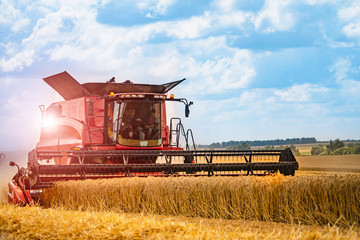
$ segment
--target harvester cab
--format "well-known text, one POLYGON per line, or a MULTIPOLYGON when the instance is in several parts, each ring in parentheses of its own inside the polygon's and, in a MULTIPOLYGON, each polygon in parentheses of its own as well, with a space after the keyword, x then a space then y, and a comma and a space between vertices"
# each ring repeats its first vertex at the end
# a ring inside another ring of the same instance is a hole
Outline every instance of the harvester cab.
POLYGON ((27 169, 21 170, 9 184, 9 202, 18 203, 28 199, 26 202, 32 202, 31 197, 40 190, 52 186, 56 181, 139 176, 187 176, 202 175, 206 176, 221 175, 231 176, 268 174, 278 171, 286 175, 293 175, 298 168, 298 164, 290 149, 280 150, 249 150, 245 151, 235 150, 196 150, 192 130, 185 130, 179 118, 171 118, 167 125, 166 102, 171 101, 182 102, 185 106, 185 116, 189 117, 190 107, 193 103, 184 98, 175 98, 171 93, 168 97, 168 92, 186 79, 159 85, 151 84, 135 84, 128 80, 122 83, 116 83, 113 77, 109 82, 80 84, 66 71, 43 79, 47 83, 63 97, 64 101, 53 103, 45 110, 45 106, 40 106, 42 117, 42 124, 40 138, 34 150, 29 153, 27 169), (179 143, 182 136, 184 147, 179 143))

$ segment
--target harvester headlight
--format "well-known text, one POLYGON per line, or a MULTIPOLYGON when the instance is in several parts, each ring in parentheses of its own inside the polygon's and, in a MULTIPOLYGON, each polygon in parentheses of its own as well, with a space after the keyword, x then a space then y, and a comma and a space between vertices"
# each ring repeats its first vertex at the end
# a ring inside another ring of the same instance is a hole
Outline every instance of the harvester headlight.
POLYGON ((143 94, 122 94, 124 95, 119 95, 119 98, 145 98, 145 95, 143 94))
POLYGON ((167 97, 164 95, 154 95, 154 98, 157 99, 164 99, 167 97))
POLYGON ((47 116, 49 117, 45 117, 43 121, 43 127, 49 130, 51 130, 55 128, 57 124, 57 119, 55 117, 51 117, 47 116))

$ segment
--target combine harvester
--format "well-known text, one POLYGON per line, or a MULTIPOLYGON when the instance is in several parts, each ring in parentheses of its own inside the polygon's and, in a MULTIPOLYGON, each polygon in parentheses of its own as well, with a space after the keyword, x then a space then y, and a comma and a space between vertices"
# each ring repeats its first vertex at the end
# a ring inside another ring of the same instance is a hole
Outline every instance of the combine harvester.
POLYGON ((65 100, 51 104, 45 111, 44 105, 40 106, 42 117, 42 124, 40 138, 35 149, 28 154, 27 168, 21 168, 12 161, 9 165, 18 167, 18 172, 9 184, 8 202, 16 204, 31 204, 39 192, 59 181, 122 177, 144 176, 214 176, 263 175, 278 171, 285 175, 293 175, 298 168, 298 164, 290 149, 280 150, 196 150, 191 129, 185 131, 180 118, 170 118, 168 127, 166 113, 166 102, 172 101, 181 102, 185 105, 185 117, 189 116, 189 108, 192 103, 183 98, 175 98, 172 94, 168 95, 169 91, 186 79, 160 85, 138 84, 127 81, 123 83, 115 83, 114 78, 105 83, 90 83, 80 84, 66 71, 43 79, 47 83, 61 95, 65 100))

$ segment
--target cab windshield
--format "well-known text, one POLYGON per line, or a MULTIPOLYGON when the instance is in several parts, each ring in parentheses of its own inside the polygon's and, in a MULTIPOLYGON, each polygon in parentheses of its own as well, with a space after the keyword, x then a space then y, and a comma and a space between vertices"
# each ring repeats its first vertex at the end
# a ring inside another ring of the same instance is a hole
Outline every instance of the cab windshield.
POLYGON ((109 124, 109 137, 113 139, 113 141, 121 145, 139 147, 149 147, 160 146, 162 142, 161 131, 161 102, 147 100, 130 100, 128 101, 116 102, 109 104, 108 108, 111 121, 109 124))

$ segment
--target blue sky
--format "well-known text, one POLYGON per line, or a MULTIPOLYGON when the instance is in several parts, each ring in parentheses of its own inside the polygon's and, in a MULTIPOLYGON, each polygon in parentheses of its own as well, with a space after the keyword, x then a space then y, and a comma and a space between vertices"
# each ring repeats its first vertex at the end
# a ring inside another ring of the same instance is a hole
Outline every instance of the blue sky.
MULTIPOLYGON (((339 139, 360 139, 360 2, 356 0, 350 1, 322 0, 259 0, 253 1, 219 0, 207 1, 175 0, 101 1, 89 0, 69 1, 50 1, 0 0, 0 150, 30 149, 34 147, 40 131, 40 113, 38 106, 42 104, 46 106, 61 99, 41 78, 66 70, 81 83, 88 82, 105 81, 115 76, 118 82, 128 79, 143 83, 164 83, 187 77, 186 81, 172 91, 178 97, 185 97, 194 102, 189 119, 184 120, 185 127, 193 129, 196 143, 204 144, 232 140, 248 140, 305 137, 314 137, 320 140, 339 139)), ((169 114, 184 117, 183 106, 170 105, 169 114)))

